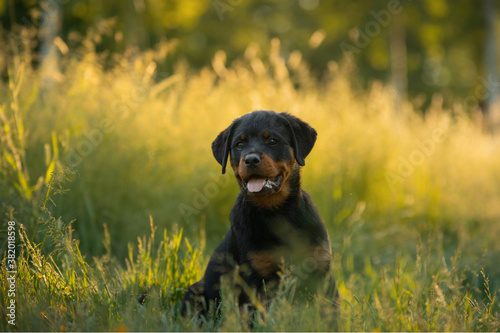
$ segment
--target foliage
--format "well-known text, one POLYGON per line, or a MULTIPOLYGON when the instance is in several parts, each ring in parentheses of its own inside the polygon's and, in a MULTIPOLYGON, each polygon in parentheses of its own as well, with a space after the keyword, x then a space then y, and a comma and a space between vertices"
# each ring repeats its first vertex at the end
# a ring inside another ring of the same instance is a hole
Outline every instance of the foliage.
MULTIPOLYGON (((137 247, 130 246, 130 257, 125 268, 117 264, 116 260, 109 253, 99 258, 94 258, 91 264, 80 252, 77 241, 72 238, 72 230, 70 225, 60 225, 53 219, 47 224, 50 235, 45 241, 53 242, 54 249, 49 253, 44 253, 30 240, 24 228, 19 229, 19 239, 21 252, 17 259, 16 298, 16 326, 9 326, 6 321, 2 321, 2 330, 37 331, 87 331, 118 330, 125 324, 129 329, 142 330, 171 322, 175 316, 169 319, 169 314, 174 313, 185 289, 192 280, 198 278, 200 270, 199 261, 201 251, 192 248, 187 240, 184 251, 179 250, 183 232, 175 233, 171 239, 167 237, 166 231, 158 244, 155 244, 154 228, 145 244, 140 237, 137 247), (139 305, 138 298, 147 290, 150 300, 146 306, 139 305)), ((2 308, 6 310, 9 299, 7 295, 7 284, 3 284, 1 291, 2 308)), ((4 262, 1 269, 3 282, 9 276, 4 262)))
MULTIPOLYGON (((265 314, 254 316, 256 330, 435 331, 500 330, 499 304, 496 294, 500 287, 499 244, 500 157, 497 153, 499 137, 483 133, 475 114, 468 116, 462 103, 444 110, 440 96, 435 96, 424 118, 416 112, 417 101, 406 102, 400 114, 394 112, 394 92, 377 81, 365 92, 356 89, 355 65, 350 59, 331 65, 324 81, 318 83, 297 50, 286 59, 280 56, 280 41, 274 38, 265 55, 254 43, 247 48, 244 56, 227 67, 225 53, 217 52, 210 67, 195 71, 180 61, 172 74, 161 78, 155 65, 168 55, 167 47, 124 56, 114 55, 112 63, 97 54, 90 39, 78 52, 62 57, 60 72, 43 73, 31 67, 30 53, 14 55, 8 83, 1 83, 0 178, 2 249, 6 235, 6 221, 15 220, 18 226, 17 327, 1 322, 2 330, 33 331, 96 330, 200 330, 198 318, 179 319, 179 301, 185 288, 201 276, 207 258, 228 228, 228 217, 237 189, 230 175, 220 176, 220 167, 211 156, 210 143, 235 117, 259 108, 288 111, 310 123, 320 134, 303 170, 303 187, 312 195, 329 229, 334 254, 333 273, 339 284, 342 301, 338 315, 321 300, 305 301, 293 297, 294 278, 285 272, 282 290, 265 314), (149 293, 144 306, 136 301, 146 289, 149 293)), ((230 279, 225 289, 223 315, 219 320, 202 323, 201 330, 248 330, 248 317, 235 306, 230 279)), ((7 309, 7 284, 1 283, 0 309, 7 309)), ((4 262, 1 269, 3 282, 8 274, 4 262)))
MULTIPOLYGON (((44 1, 22 0, 11 2, 0 0, 0 13, 4 29, 10 33, 18 34, 17 25, 28 27, 43 27, 52 11, 59 11, 61 26, 58 35, 69 44, 76 45, 76 34, 84 36, 97 25, 102 26, 109 24, 104 35, 96 40, 99 52, 122 52, 132 47, 147 50, 163 40, 176 41, 175 51, 164 61, 158 64, 162 72, 172 73, 178 59, 187 59, 191 65, 200 68, 207 65, 218 50, 225 50, 230 61, 240 59, 249 43, 257 43, 267 52, 272 37, 282 40, 282 56, 287 57, 296 49, 301 50, 304 58, 317 78, 323 78, 330 61, 340 61, 344 57, 347 43, 358 51, 352 53, 358 65, 359 80, 367 86, 374 80, 391 81, 392 33, 396 30, 404 30, 407 59, 409 96, 423 98, 428 107, 432 93, 440 92, 446 96, 445 102, 452 103, 459 96, 468 96, 476 102, 483 102, 486 95, 484 83, 490 79, 484 63, 483 51, 486 43, 486 31, 481 2, 466 1, 457 6, 453 0, 374 0, 342 1, 296 0, 291 2, 255 0, 250 1, 234 0, 156 0, 62 1, 44 1), (396 25, 396 20, 401 20, 401 26, 396 25)), ((41 33, 37 47, 42 49, 45 36, 41 33)))

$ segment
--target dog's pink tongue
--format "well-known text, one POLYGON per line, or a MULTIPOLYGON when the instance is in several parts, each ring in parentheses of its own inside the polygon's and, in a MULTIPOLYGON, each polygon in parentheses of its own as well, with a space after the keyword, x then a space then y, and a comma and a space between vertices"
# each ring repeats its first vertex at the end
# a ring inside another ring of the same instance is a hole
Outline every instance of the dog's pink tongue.
POLYGON ((266 178, 253 178, 248 181, 247 186, 249 192, 257 192, 261 191, 265 183, 266 178))

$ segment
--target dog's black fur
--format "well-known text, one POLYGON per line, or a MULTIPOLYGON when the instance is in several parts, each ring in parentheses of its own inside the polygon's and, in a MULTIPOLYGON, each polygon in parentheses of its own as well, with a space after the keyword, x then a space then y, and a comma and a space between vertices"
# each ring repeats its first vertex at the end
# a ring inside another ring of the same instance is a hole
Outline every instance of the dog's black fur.
MULTIPOLYGON (((279 274, 282 263, 294 265, 298 281, 299 290, 313 293, 318 291, 325 285, 326 296, 334 302, 338 296, 330 270, 331 262, 331 247, 326 228, 310 196, 300 187, 300 166, 304 166, 306 157, 314 146, 317 134, 315 130, 306 123, 289 114, 270 111, 255 111, 237 119, 225 130, 218 135, 212 145, 213 154, 222 167, 222 173, 225 173, 228 156, 241 190, 230 213, 231 227, 222 242, 216 249, 209 262, 203 279, 189 287, 184 296, 181 313, 184 317, 189 310, 206 314, 210 306, 217 306, 220 301, 220 276, 231 273, 238 265, 240 276, 247 286, 256 290, 261 300, 270 295, 279 282, 279 274)), ((242 289, 238 300, 241 306, 250 303, 249 297, 242 289)))

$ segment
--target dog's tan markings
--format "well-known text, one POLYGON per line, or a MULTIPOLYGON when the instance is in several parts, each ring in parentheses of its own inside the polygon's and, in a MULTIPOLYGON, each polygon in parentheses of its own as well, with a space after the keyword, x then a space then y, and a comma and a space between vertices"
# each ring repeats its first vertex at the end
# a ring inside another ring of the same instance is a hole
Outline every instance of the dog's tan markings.
POLYGON ((250 261, 252 266, 262 277, 266 277, 270 275, 278 270, 278 260, 272 252, 268 251, 263 251, 261 252, 252 253, 248 256, 250 256, 250 261))
MULTIPOLYGON (((291 149, 290 147, 291 159, 283 162, 277 162, 271 159, 268 155, 264 154, 262 156, 262 160, 259 174, 269 177, 274 177, 280 174, 283 174, 281 189, 277 192, 267 196, 251 196, 252 201, 259 206, 268 209, 277 209, 284 203, 291 193, 290 177, 296 165, 296 160, 295 160, 292 147, 291 149)), ((243 163, 243 169, 240 162, 240 176, 242 169, 246 170, 243 163)))
POLYGON ((237 165, 231 165, 231 167, 232 167, 236 178, 239 178, 240 177, 239 172, 239 166, 237 165))
POLYGON ((310 250, 314 259, 317 263, 317 270, 323 272, 329 272, 330 270, 332 257, 331 248, 330 246, 325 244, 326 245, 321 245, 311 246, 310 250))
POLYGON ((281 190, 265 197, 251 196, 253 202, 260 207, 265 208, 270 210, 274 210, 279 209, 281 205, 285 202, 289 195, 290 195, 291 191, 290 185, 286 181, 282 186, 281 190))
POLYGON ((263 137, 266 139, 270 138, 269 137, 269 131, 268 133, 267 131, 263 133, 263 137))
MULTIPOLYGON (((279 170, 276 166, 274 161, 270 157, 265 154, 261 154, 261 162, 257 170, 252 170, 252 171, 257 171, 258 175, 263 177, 270 178, 277 176, 279 174, 279 170)), ((250 176, 249 172, 250 170, 246 167, 245 162, 245 156, 242 156, 239 162, 239 166, 232 166, 235 171, 235 176, 237 173, 239 177, 247 182, 250 176)))
POLYGON ((306 245, 302 239, 299 243, 289 244, 283 248, 250 253, 249 257, 251 265, 262 277, 267 277, 279 270, 281 264, 290 264, 300 268, 312 261, 315 271, 326 273, 330 272, 332 255, 330 247, 326 244, 322 245, 306 245))
POLYGON ((266 177, 274 177, 278 175, 279 173, 279 168, 277 167, 277 163, 270 157, 266 154, 262 154, 261 157, 261 162, 259 166, 259 174, 260 174, 266 177))
POLYGON ((245 139, 245 135, 243 134, 241 134, 240 138, 243 142, 245 139))
POLYGON ((233 167, 234 175, 240 185, 241 187, 242 185, 242 179, 239 173, 239 166, 237 165, 231 165, 232 169, 233 167))
POLYGON ((332 256, 330 242, 326 241, 322 244, 311 244, 310 240, 304 238, 303 231, 292 226, 286 218, 280 217, 273 219, 270 225, 273 232, 281 241, 286 246, 280 250, 276 250, 272 253, 278 254, 284 258, 285 258, 286 262, 301 268, 306 263, 312 263, 314 270, 325 273, 330 271, 332 256))
POLYGON ((285 161, 276 162, 271 157, 266 154, 261 154, 261 162, 257 170, 249 170, 245 164, 245 156, 241 157, 238 165, 232 165, 232 167, 236 178, 242 187, 242 181, 248 181, 251 175, 255 174, 265 178, 273 178, 279 175, 283 175, 282 184, 280 190, 269 195, 263 196, 256 194, 251 194, 249 195, 253 202, 260 207, 273 210, 279 209, 289 196, 291 192, 290 177, 297 165, 294 156, 293 148, 290 148, 290 159, 285 161))

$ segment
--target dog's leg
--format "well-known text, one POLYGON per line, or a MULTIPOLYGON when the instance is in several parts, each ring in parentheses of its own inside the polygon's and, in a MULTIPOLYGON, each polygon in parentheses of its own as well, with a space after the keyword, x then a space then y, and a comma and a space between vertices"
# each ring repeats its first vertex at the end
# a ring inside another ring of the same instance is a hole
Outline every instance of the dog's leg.
POLYGON ((212 305, 215 312, 217 310, 220 300, 220 280, 221 276, 229 273, 233 270, 235 265, 233 253, 231 251, 231 232, 229 232, 219 246, 215 250, 211 257, 206 269, 203 279, 189 287, 184 296, 181 311, 182 316, 188 315, 188 306, 194 314, 195 311, 205 316, 210 313, 212 305))
POLYGON ((198 312, 201 314, 205 313, 207 307, 205 303, 204 286, 204 280, 202 279, 189 287, 185 293, 183 298, 182 305, 180 313, 184 317, 190 313, 194 314, 194 313, 198 312))

